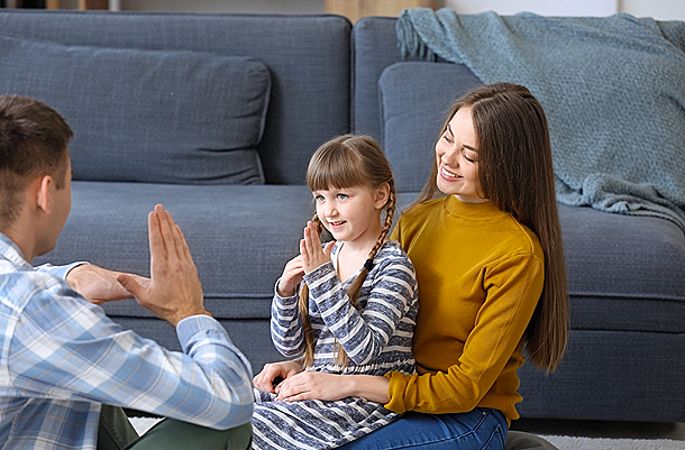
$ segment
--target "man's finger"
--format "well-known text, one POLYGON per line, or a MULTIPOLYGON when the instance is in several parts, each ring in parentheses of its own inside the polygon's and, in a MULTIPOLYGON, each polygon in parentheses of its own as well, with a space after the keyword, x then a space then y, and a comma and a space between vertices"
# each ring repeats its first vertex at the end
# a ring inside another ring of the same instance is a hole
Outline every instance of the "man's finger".
POLYGON ((179 250, 173 228, 175 224, 171 215, 161 204, 155 206, 155 211, 157 212, 160 219, 160 226, 162 234, 162 238, 164 239, 167 250, 170 256, 178 257, 182 254, 179 250))
POLYGON ((167 257, 167 252, 164 241, 161 237, 161 231, 158 217, 154 211, 153 211, 148 214, 148 234, 150 254, 150 273, 153 277, 158 266, 161 260, 165 260, 167 257))
POLYGON ((191 263, 193 262, 191 253, 185 237, 180 227, 176 223, 175 227, 175 231, 179 237, 179 242, 181 249, 182 254, 184 258, 187 262, 191 263))
POLYGON ((133 276, 126 274, 121 274, 117 276, 117 281, 130 293, 136 298, 139 299, 145 295, 145 289, 137 282, 133 276))

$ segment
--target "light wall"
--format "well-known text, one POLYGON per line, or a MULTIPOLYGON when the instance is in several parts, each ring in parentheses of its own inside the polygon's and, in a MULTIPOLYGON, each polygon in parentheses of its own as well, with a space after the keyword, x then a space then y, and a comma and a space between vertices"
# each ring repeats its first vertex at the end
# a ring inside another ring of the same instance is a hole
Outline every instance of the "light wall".
MULTIPOLYGON (((489 10, 493 10, 501 14, 511 14, 521 11, 531 11, 546 15, 592 15, 599 16, 612 14, 616 12, 624 12, 640 17, 651 17, 661 20, 685 20, 685 0, 515 0, 443 0, 443 4, 451 6, 461 13, 474 13, 489 10)), ((204 12, 251 13, 299 14, 317 14, 324 13, 324 0, 149 0, 110 0, 111 5, 118 5, 123 10, 204 12)), ((66 8, 77 0, 62 0, 66 8)))
POLYGON ((194 0, 190 1, 186 0, 119 0, 122 10, 142 10, 165 11, 200 12, 260 13, 287 14, 309 14, 324 13, 324 0, 194 0))
POLYGON ((553 1, 543 0, 445 0, 445 4, 452 7, 459 12, 467 14, 492 10, 505 15, 525 11, 529 11, 548 16, 605 16, 620 12, 631 14, 638 17, 651 17, 661 20, 685 20, 685 0, 557 0, 553 1))

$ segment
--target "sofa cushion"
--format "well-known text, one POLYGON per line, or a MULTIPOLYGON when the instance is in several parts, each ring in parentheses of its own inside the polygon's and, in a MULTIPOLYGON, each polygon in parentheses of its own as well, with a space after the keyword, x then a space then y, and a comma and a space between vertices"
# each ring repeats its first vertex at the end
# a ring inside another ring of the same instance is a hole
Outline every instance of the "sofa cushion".
POLYGON ((71 148, 75 178, 82 180, 105 180, 208 184, 241 184, 264 183, 264 178, 256 148, 262 136, 270 91, 270 74, 262 62, 243 57, 230 57, 190 51, 163 51, 70 46, 55 43, 0 36, 0 93, 30 96, 45 102, 63 114, 76 133, 71 148))
POLYGON ((433 151, 440 127, 447 111, 453 100, 472 88, 482 83, 463 65, 443 63, 401 62, 389 66, 382 72, 379 82, 381 109, 382 140, 385 151, 392 164, 395 174, 397 187, 400 192, 415 192, 420 190, 429 175, 434 160, 433 151))
MULTIPOLYGON (((257 146, 267 183, 276 184, 304 184, 304 176, 311 152, 333 136, 350 131, 351 59, 351 24, 345 17, 333 15, 233 14, 198 13, 178 14, 128 11, 120 13, 90 11, 86 14, 76 11, 49 11, 0 8, 0 34, 52 41, 68 45, 81 45, 98 47, 196 51, 220 55, 254 57, 268 66, 272 81, 267 120, 263 138, 257 146)), ((377 90, 373 91, 375 117, 378 112, 377 90)), ((399 51, 393 39, 392 45, 399 58, 399 51)))

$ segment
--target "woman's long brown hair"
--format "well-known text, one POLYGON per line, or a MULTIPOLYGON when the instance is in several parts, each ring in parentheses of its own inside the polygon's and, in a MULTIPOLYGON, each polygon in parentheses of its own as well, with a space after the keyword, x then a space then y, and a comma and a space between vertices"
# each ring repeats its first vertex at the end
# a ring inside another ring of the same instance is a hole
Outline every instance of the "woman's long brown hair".
MULTIPOLYGON (((556 199, 551 146, 546 116, 541 105, 526 87, 510 83, 498 83, 479 87, 457 100, 451 107, 441 130, 440 137, 445 132, 448 123, 460 108, 470 107, 479 148, 478 170, 483 196, 532 230, 538 236, 544 255, 545 273, 542 293, 525 335, 526 347, 531 362, 548 372, 554 371, 562 359, 568 341, 569 312, 565 262, 556 199)), ((433 163, 432 175, 427 181, 416 203, 427 202, 437 193, 437 164, 433 163)))

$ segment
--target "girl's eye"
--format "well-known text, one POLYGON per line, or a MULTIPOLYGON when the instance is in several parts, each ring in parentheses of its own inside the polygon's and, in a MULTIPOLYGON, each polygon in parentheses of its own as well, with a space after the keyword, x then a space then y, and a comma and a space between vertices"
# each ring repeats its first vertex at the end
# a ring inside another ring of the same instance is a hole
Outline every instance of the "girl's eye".
POLYGON ((320 203, 324 201, 324 197, 321 195, 316 195, 314 198, 317 203, 320 203))
POLYGON ((348 195, 343 193, 340 193, 336 195, 339 200, 345 200, 349 197, 348 195))

